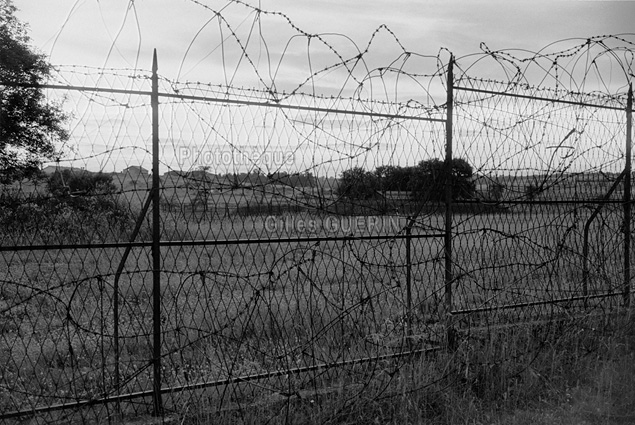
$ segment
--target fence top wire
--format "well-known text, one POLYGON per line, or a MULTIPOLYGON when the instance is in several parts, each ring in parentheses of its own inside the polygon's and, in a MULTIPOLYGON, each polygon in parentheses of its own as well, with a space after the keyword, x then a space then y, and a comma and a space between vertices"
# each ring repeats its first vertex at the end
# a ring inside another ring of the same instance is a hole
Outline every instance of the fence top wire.
MULTIPOLYGON (((208 118, 219 109, 204 111, 193 103, 215 102, 223 105, 292 108, 312 114, 275 115, 275 126, 287 126, 274 134, 267 134, 264 127, 272 124, 263 112, 235 112, 246 126, 250 118, 263 123, 263 130, 248 134, 268 149, 274 137, 280 140, 300 139, 302 147, 310 145, 321 151, 330 151, 333 142, 351 148, 353 152, 337 150, 310 163, 297 163, 294 173, 328 169, 331 174, 339 174, 346 165, 376 166, 389 164, 410 165, 407 160, 418 161, 439 155, 441 150, 433 127, 401 128, 397 134, 395 120, 404 119, 439 121, 445 120, 446 78, 451 52, 443 48, 432 56, 408 50, 394 31, 384 25, 379 26, 364 45, 358 45, 344 34, 312 34, 302 29, 283 13, 267 11, 240 1, 233 1, 218 7, 195 0, 190 3, 210 19, 201 29, 211 38, 203 59, 193 54, 198 34, 186 48, 175 79, 161 78, 161 91, 164 103, 181 104, 201 119, 187 121, 175 112, 162 126, 174 125, 163 139, 171 150, 178 149, 183 140, 199 137, 217 142, 233 152, 236 146, 248 145, 241 140, 232 140, 215 130, 219 120, 208 118), (203 62, 213 66, 212 82, 183 81, 189 68, 203 62), (386 145, 384 141, 421 145, 419 150, 402 157, 393 149, 379 155, 366 153, 386 145), (346 118, 328 119, 323 116, 330 112, 367 115, 370 124, 346 118), (306 56, 305 66, 299 69, 290 64, 294 56, 306 56), (370 128, 367 135, 351 143, 349 139, 362 127, 370 128), (314 136, 318 131, 323 140, 316 140, 314 136), (337 167, 323 166, 337 162, 337 167)), ((614 108, 623 108, 625 88, 633 75, 633 34, 560 40, 535 52, 519 50, 493 50, 483 44, 480 53, 456 58, 454 83, 460 88, 483 91, 483 96, 462 101, 475 102, 495 92, 614 108)), ((74 162, 95 163, 102 169, 120 169, 123 161, 129 166, 147 162, 147 139, 135 133, 134 124, 112 130, 117 140, 104 137, 105 150, 87 149, 93 130, 121 120, 113 116, 113 106, 123 107, 129 120, 145 123, 149 116, 134 111, 148 106, 148 99, 133 99, 135 94, 147 94, 151 73, 138 67, 123 69, 70 66, 58 68, 53 83, 80 88, 101 87, 105 90, 81 91, 82 103, 76 103, 74 115, 79 119, 90 116, 94 124, 67 148, 74 162), (130 144, 121 149, 124 138, 131 140, 130 144), (102 114, 94 105, 105 109, 102 114)), ((181 163, 162 163, 162 171, 183 169, 181 163)), ((250 170, 265 169, 249 163, 250 170)), ((161 54, 159 50, 159 69, 161 73, 161 54)))
MULTIPOLYGON (((199 9, 199 15, 208 18, 195 34, 190 42, 165 54, 166 49, 158 45, 159 72, 175 81, 183 82, 189 78, 201 81, 202 74, 207 82, 221 86, 253 87, 270 93, 271 99, 279 102, 290 96, 302 93, 316 95, 404 102, 415 99, 422 104, 441 104, 445 100, 438 63, 447 62, 447 52, 441 51, 435 55, 425 55, 407 49, 395 33, 385 25, 379 26, 362 45, 343 34, 318 34, 305 31, 284 13, 264 10, 241 1, 233 1, 217 4, 192 0, 186 6, 190 9, 199 9), (181 56, 181 60, 168 66, 167 56, 172 58, 181 56), (191 72, 204 69, 203 74, 191 72)), ((148 80, 150 63, 139 62, 148 53, 137 50, 133 68, 115 73, 113 68, 94 69, 76 67, 73 72, 84 75, 85 79, 79 83, 68 81, 61 83, 67 85, 90 86, 87 81, 107 83, 114 74, 128 74, 134 77, 148 80)), ((125 25, 136 25, 140 36, 142 29, 139 22, 124 22, 125 25)), ((111 52, 120 48, 116 39, 112 41, 111 52)), ((129 87, 115 83, 117 88, 129 87)), ((112 59, 109 54, 104 63, 112 59)), ((65 24, 60 33, 67 29, 65 24)))
POLYGON ((507 93, 513 93, 520 89, 534 97, 545 97, 557 100, 564 96, 576 97, 577 101, 592 103, 602 106, 625 108, 628 88, 632 82, 635 70, 634 60, 635 34, 622 34, 618 35, 604 35, 585 38, 573 38, 556 41, 535 52, 517 49, 492 50, 482 42, 480 52, 458 58, 456 62, 455 85, 470 88, 480 84, 490 84, 497 87, 491 90, 507 93))
MULTIPOLYGON (((225 75, 231 71, 235 77, 220 84, 163 79, 162 91, 167 95, 199 97, 204 100, 232 99, 247 102, 267 102, 272 105, 306 103, 307 98, 346 98, 369 101, 358 110, 372 113, 370 105, 394 103, 401 111, 391 114, 402 115, 404 109, 425 109, 428 118, 445 105, 445 75, 450 55, 443 48, 435 55, 424 55, 408 51, 389 28, 382 24, 371 36, 365 47, 355 46, 353 55, 347 48, 343 48, 331 37, 307 33, 299 28, 285 15, 279 12, 267 12, 238 1, 233 3, 243 6, 261 20, 265 16, 284 23, 291 31, 291 39, 299 37, 307 41, 307 56, 319 56, 324 53, 315 47, 316 42, 329 53, 332 59, 315 63, 306 76, 299 74, 294 85, 283 75, 285 55, 292 54, 285 49, 276 60, 272 54, 267 57, 267 79, 261 63, 252 57, 261 50, 250 49, 249 40, 243 42, 232 22, 219 11, 195 1, 197 5, 212 13, 230 32, 232 42, 238 46, 244 61, 238 60, 234 67, 222 56, 225 75), (373 49, 377 39, 386 34, 394 41, 396 56, 378 65, 373 49), (250 88, 241 88, 233 82, 238 78, 238 62, 246 73, 255 75, 250 88), (275 64, 275 73, 270 73, 275 64)), ((475 89, 484 84, 496 85, 490 91, 526 96, 612 108, 625 108, 627 88, 633 77, 633 57, 634 33, 557 41, 535 52, 515 49, 492 50, 482 43, 481 52, 456 58, 455 85, 464 89, 475 89)), ((101 83, 110 88, 134 91, 140 85, 149 88, 149 72, 136 69, 123 69, 66 66, 57 68, 55 83, 68 86, 97 87, 101 83)), ((342 34, 332 37, 346 39, 342 34)), ((184 56, 181 67, 187 62, 184 56)))
MULTIPOLYGON (((218 376, 209 386, 363 363, 374 366, 374 373, 362 370, 364 389, 371 376, 386 377, 385 360, 412 353, 370 343, 383 333, 399 336, 402 319, 410 327, 411 313, 397 297, 405 280, 410 293, 410 268, 414 268, 416 298, 421 336, 434 337, 427 318, 451 312, 433 312, 436 295, 440 294, 442 247, 431 238, 440 236, 436 210, 421 213, 426 219, 404 228, 403 211, 389 229, 403 233, 384 235, 295 237, 296 228, 278 220, 274 229, 258 228, 263 220, 242 218, 237 210, 274 200, 284 206, 320 206, 340 198, 299 185, 300 191, 281 184, 283 167, 264 167, 251 154, 276 149, 294 152, 293 175, 332 172, 357 162, 366 166, 403 165, 443 154, 444 128, 422 120, 401 125, 398 116, 443 117, 449 55, 442 49, 437 56, 418 55, 406 50, 386 26, 379 27, 365 47, 346 50, 330 37, 305 33, 283 14, 266 12, 237 0, 227 4, 248 10, 256 25, 266 17, 284 23, 292 39, 305 41, 307 55, 316 60, 296 80, 288 80, 289 70, 279 71, 291 47, 274 57, 261 37, 244 37, 225 12, 194 0, 218 26, 220 38, 234 57, 215 50, 208 52, 221 67, 221 83, 207 84, 162 78, 162 165, 177 172, 162 182, 164 215, 164 279, 163 315, 154 316, 166 335, 163 353, 148 363, 144 344, 121 346, 124 384, 105 384, 113 371, 107 345, 93 336, 124 341, 149 336, 147 316, 147 273, 158 270, 141 248, 120 260, 117 247, 147 247, 142 236, 126 244, 135 215, 123 215, 121 233, 97 234, 97 230, 116 226, 108 218, 66 207, 46 223, 37 215, 51 198, 43 191, 39 203, 24 202, 24 214, 15 220, 15 241, 25 240, 34 251, 39 240, 56 242, 35 254, 22 247, 0 247, 7 264, 4 282, 16 286, 3 309, 33 306, 10 321, 20 332, 3 332, 5 346, 14 348, 11 366, 24 375, 32 364, 45 370, 32 369, 26 379, 9 381, 15 401, 5 417, 61 408, 60 400, 103 400, 103 395, 132 399, 148 394, 144 372, 160 358, 165 363, 163 393, 197 386, 177 381, 184 364, 170 359, 197 349, 203 362, 218 356, 218 376), (192 179, 180 157, 170 163, 169 150, 183 148, 186 140, 192 143, 187 154, 194 157, 215 146, 252 161, 241 185, 229 181, 217 167, 214 181, 203 167, 192 179), (259 328, 255 319, 278 313, 287 323, 281 352, 261 343, 269 324, 259 328), (388 35, 398 45, 395 60, 377 65, 373 56, 376 38, 388 35), (213 183, 217 205, 225 205, 227 214, 207 223, 193 214, 198 200, 206 213, 213 183), (122 321, 114 313, 120 294, 110 302, 107 293, 127 263, 131 287, 121 291, 122 321), (302 357, 309 346, 332 349, 323 361, 292 367, 292 357, 302 357), (76 342, 84 344, 80 366, 64 384, 56 378, 67 372, 76 342), (231 336, 200 351, 199 340, 219 335, 218 328, 231 331, 231 336), (333 110, 365 112, 368 119, 324 117, 333 110), (299 111, 262 111, 264 104, 300 105, 299 111), (102 388, 93 387, 93 370, 101 363, 102 388), (309 282, 310 293, 304 305, 298 280, 309 282), (46 335, 66 329, 69 343, 46 335), (33 312, 43 317, 18 324, 18 318, 33 312), (234 345, 234 332, 253 325, 234 345), (117 331, 103 324, 111 311, 117 331), (28 350, 39 350, 52 361, 29 355, 28 350), (320 316, 303 317, 314 308, 322 310, 320 316), (298 312, 283 316, 285 303, 298 312), (31 263, 30 267, 12 267, 23 259, 31 263), (341 357, 343 345, 356 357, 341 357), (279 235, 273 248, 267 234, 279 235), (28 402, 34 410, 14 410, 28 402), (255 243, 267 242, 267 248, 257 250, 255 243), (21 386, 31 380, 42 388, 21 386), (436 233, 417 234, 419 227, 436 233), (235 368, 238 356, 245 369, 235 368), (357 322, 369 324, 367 333, 357 322), (44 392, 53 381, 54 392, 44 392), (243 145, 253 139, 256 147, 243 145), (239 88, 244 81, 252 88, 239 88)), ((628 37, 606 36, 586 40, 575 47, 553 45, 536 53, 484 50, 480 55, 457 58, 456 84, 482 92, 457 95, 454 125, 456 156, 469 159, 482 190, 499 189, 494 203, 523 205, 508 215, 502 210, 480 216, 455 211, 455 315, 503 310, 505 302, 524 308, 554 302, 542 271, 569 266, 576 281, 579 209, 551 209, 540 217, 532 211, 533 198, 550 206, 579 201, 578 187, 592 188, 581 196, 591 199, 615 181, 602 167, 623 164, 620 120, 614 110, 587 113, 532 101, 532 95, 619 107, 632 74, 632 43, 628 37), (492 96, 485 91, 514 93, 520 100, 492 96), (620 78, 602 71, 617 61, 620 78)), ((148 91, 150 76, 146 71, 72 67, 55 75, 65 87, 100 87, 112 89, 76 91, 72 154, 82 162, 94 157, 101 168, 126 165, 128 172, 118 174, 116 190, 135 213, 149 192, 148 177, 138 165, 150 157, 147 129, 150 123, 148 91)), ((561 282, 557 302, 571 301, 578 288, 561 282)), ((596 256, 612 279, 616 264, 604 261, 604 251, 596 256)), ((365 392, 364 400, 381 399, 387 387, 380 382, 378 393, 365 392)), ((619 221, 605 220, 607 235, 618 235, 619 221)), ((311 377, 310 386, 322 385, 311 377)), ((609 249, 613 238, 602 242, 609 249)))
MULTIPOLYGON (((477 184, 483 187, 501 184, 502 177, 512 199, 521 200, 530 184, 544 190, 566 185, 573 186, 587 175, 595 175, 610 179, 620 172, 624 159, 623 133, 628 90, 633 78, 633 48, 635 44, 635 34, 625 34, 561 40, 534 52, 519 49, 493 50, 482 43, 481 52, 457 58, 454 79, 457 94, 455 98, 455 121, 456 155, 470 158, 471 162, 481 179, 477 184)), ((576 197, 575 191, 561 189, 550 196, 576 197)))

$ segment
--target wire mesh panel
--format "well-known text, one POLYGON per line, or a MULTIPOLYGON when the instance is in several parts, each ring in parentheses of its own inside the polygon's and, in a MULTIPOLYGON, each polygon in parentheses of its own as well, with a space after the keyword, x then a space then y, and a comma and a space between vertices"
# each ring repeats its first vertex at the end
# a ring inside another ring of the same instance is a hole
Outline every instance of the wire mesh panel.
POLYGON ((381 378, 387 364, 398 364, 410 355, 436 349, 442 338, 439 304, 442 210, 424 214, 408 191, 364 184, 375 175, 365 168, 411 164, 414 159, 438 155, 442 148, 444 119, 438 110, 412 105, 293 94, 272 103, 269 92, 197 85, 182 85, 162 79, 160 113, 160 233, 151 232, 151 142, 148 78, 73 68, 60 74, 66 90, 59 85, 50 95, 66 98, 66 107, 78 112, 71 124, 74 145, 63 146, 64 156, 34 181, 23 181, 5 190, 3 249, 3 358, 7 365, 2 378, 8 395, 2 407, 3 418, 37 415, 48 421, 116 420, 156 412, 156 384, 160 378, 164 412, 180 412, 191 407, 202 414, 264 409, 272 414, 280 403, 288 408, 299 399, 329 397, 335 392, 372 393, 373 380, 381 378), (337 183, 339 174, 348 169, 358 170, 353 181, 364 193, 344 193, 337 183), (160 270, 154 269, 150 240, 161 240, 160 270), (153 305, 153 280, 158 275, 161 304, 153 305), (156 357, 155 330, 160 330, 160 357, 156 357), (126 87, 106 90, 99 85, 126 87), (152 318, 158 308, 160 324, 152 318))
POLYGON ((164 383, 171 391, 165 396, 166 409, 180 410, 184 404, 205 414, 269 411, 268 415, 306 399, 308 404, 297 412, 299 418, 315 410, 315 399, 343 392, 358 392, 372 383, 384 362, 399 362, 409 352, 437 346, 441 337, 438 314, 430 308, 440 286, 438 260, 442 252, 437 226, 414 227, 408 218, 413 203, 407 192, 374 193, 368 196, 349 196, 337 186, 337 177, 346 169, 405 164, 416 158, 429 156, 443 144, 443 118, 431 109, 351 99, 332 99, 296 94, 272 101, 271 93, 230 88, 170 83, 179 96, 162 96, 162 127, 169 136, 164 150, 176 153, 174 157, 163 156, 168 170, 162 183, 162 224, 166 241, 163 255, 164 383), (413 275, 408 290, 405 276, 407 267, 413 275), (412 252, 407 261, 406 248, 412 252))
MULTIPOLYGON (((4 418, 28 416, 39 411, 46 422, 100 420, 118 415, 118 403, 102 404, 78 411, 63 407, 89 404, 124 393, 147 390, 151 376, 148 368, 151 358, 149 334, 151 328, 146 301, 148 275, 151 271, 147 249, 142 243, 151 237, 147 223, 141 220, 141 207, 148 193, 148 160, 147 142, 150 138, 149 115, 146 96, 134 92, 147 88, 147 79, 117 70, 99 72, 95 69, 71 68, 58 74, 58 85, 71 85, 76 88, 49 90, 48 97, 53 101, 63 99, 64 108, 72 111, 69 124, 73 136, 69 145, 59 146, 60 160, 44 168, 38 176, 2 187, 2 246, 0 252, 1 328, 2 382, 1 413, 4 418), (79 85, 97 86, 124 87, 120 92, 76 90, 79 85), (136 240, 135 247, 126 244, 136 240)), ((134 413, 141 412, 129 403, 124 410, 134 413)))
MULTIPOLYGON (((174 81, 127 70, 62 68, 48 92, 71 112, 69 145, 59 146, 60 158, 36 178, 3 186, 1 196, 0 305, 0 418, 49 422, 119 422, 146 415, 206 422, 340 422, 381 417, 365 414, 409 393, 423 393, 421 417, 438 406, 447 388, 454 385, 483 397, 498 383, 510 394, 511 383, 541 351, 547 340, 595 326, 589 313, 615 305, 628 287, 628 251, 622 248, 631 221, 623 98, 563 90, 445 75, 453 68, 434 56, 435 70, 426 75, 406 71, 407 51, 389 68, 366 69, 360 79, 342 56, 287 93, 266 82, 234 32, 229 40, 240 45, 236 68, 246 59, 261 85, 255 89, 174 81), (346 80, 333 97, 315 95, 315 76, 343 72, 346 80), (402 76, 408 76, 406 87, 407 99, 395 87, 402 76), (364 95, 383 85, 382 102, 364 95), (433 100, 448 95, 450 105, 433 100), (486 377, 498 369, 497 382, 486 377)), ((319 38, 330 55, 335 48, 319 38)))
POLYGON ((624 130, 626 124, 625 99, 534 88, 521 84, 505 84, 462 77, 456 97, 455 155, 470 158, 479 176, 477 180, 477 201, 465 206, 465 213, 455 215, 454 259, 458 268, 456 308, 460 310, 487 310, 488 320, 496 321, 492 308, 508 306, 526 307, 521 311, 497 310, 503 321, 535 316, 561 314, 575 305, 582 305, 584 297, 611 294, 617 295, 585 302, 605 304, 621 302, 624 271, 623 222, 624 176, 626 140, 624 130))

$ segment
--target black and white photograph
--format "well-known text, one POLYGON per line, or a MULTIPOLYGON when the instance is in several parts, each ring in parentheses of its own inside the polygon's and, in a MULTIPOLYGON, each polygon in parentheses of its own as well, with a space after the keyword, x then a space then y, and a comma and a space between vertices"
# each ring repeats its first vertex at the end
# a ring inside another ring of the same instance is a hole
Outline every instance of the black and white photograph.
POLYGON ((227 424, 335 424, 596 425, 635 424, 634 207, 632 134, 635 69, 635 1, 571 0, 45 0, 0 0, 0 423, 11 425, 74 424, 178 425, 227 424))

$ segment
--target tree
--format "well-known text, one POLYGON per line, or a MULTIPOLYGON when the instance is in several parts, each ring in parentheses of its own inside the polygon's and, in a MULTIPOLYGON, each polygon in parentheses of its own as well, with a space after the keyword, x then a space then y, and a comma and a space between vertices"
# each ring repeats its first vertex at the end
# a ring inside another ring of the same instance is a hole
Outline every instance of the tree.
POLYGON ((378 186, 380 190, 384 192, 392 190, 392 182, 394 171, 396 167, 391 165, 382 165, 377 167, 374 173, 378 181, 378 186))
POLYGON ((502 200, 505 189, 505 185, 499 182, 495 181, 488 184, 487 201, 498 202, 502 200))
POLYGON ((47 184, 50 193, 56 197, 81 196, 111 195, 116 192, 116 187, 113 182, 111 175, 100 172, 94 173, 82 170, 75 170, 65 169, 61 171, 57 171, 49 177, 47 184))
POLYGON ((377 196, 378 184, 378 180, 375 173, 367 171, 360 167, 355 167, 344 171, 343 170, 337 190, 338 195, 352 199, 369 199, 377 196))
POLYGON ((213 191, 213 181, 212 176, 207 172, 212 168, 209 166, 200 166, 198 171, 194 171, 189 175, 192 180, 190 184, 194 188, 196 192, 192 205, 195 210, 199 203, 203 206, 203 212, 207 213, 210 198, 213 191))
POLYGON ((376 168, 375 174, 379 181, 379 186, 382 191, 408 191, 410 186, 410 181, 415 167, 406 167, 387 165, 389 166, 380 166, 376 168))
POLYGON ((410 188, 414 197, 418 199, 423 199, 431 201, 441 201, 445 200, 446 186, 449 181, 452 186, 452 199, 468 199, 474 196, 475 188, 475 184, 473 180, 473 169, 466 160, 459 158, 452 159, 451 176, 447 176, 445 162, 439 159, 434 159, 422 161, 416 166, 414 171, 410 180, 410 188))
POLYGON ((530 201, 535 201, 543 191, 544 190, 542 186, 536 182, 534 182, 525 186, 525 194, 526 198, 530 201))
POLYGON ((49 177, 47 182, 48 190, 52 196, 42 196, 34 201, 40 206, 34 216, 53 226, 72 227, 81 230, 84 221, 89 219, 93 223, 106 224, 118 227, 119 231, 127 231, 134 222, 129 206, 122 202, 116 193, 117 188, 113 181, 112 175, 99 172, 95 173, 83 170, 72 169, 66 169, 56 172, 49 177))
POLYGON ((43 55, 34 51, 30 44, 25 24, 18 21, 14 14, 17 9, 10 0, 0 0, 0 183, 6 183, 30 176, 37 172, 44 160, 53 160, 56 155, 55 144, 68 140, 69 135, 64 126, 67 116, 58 105, 48 103, 43 90, 40 86, 50 75, 52 68, 43 55))

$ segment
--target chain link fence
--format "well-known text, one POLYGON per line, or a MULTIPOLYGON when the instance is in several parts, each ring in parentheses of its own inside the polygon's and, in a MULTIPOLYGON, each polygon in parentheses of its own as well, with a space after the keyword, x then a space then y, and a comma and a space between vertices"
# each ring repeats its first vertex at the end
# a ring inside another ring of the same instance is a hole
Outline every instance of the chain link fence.
POLYGON ((631 97, 588 94, 471 78, 452 59, 424 78, 442 86, 449 103, 427 106, 414 102, 390 102, 176 82, 145 73, 123 74, 120 70, 66 69, 49 89, 51 96, 66 98, 74 112, 71 141, 62 159, 37 179, 3 187, 0 286, 1 419, 20 422, 34 417, 48 422, 116 421, 151 414, 165 418, 188 416, 220 421, 262 421, 345 418, 354 401, 381 399, 431 386, 458 362, 456 354, 473 335, 495 341, 497 327, 533 322, 549 322, 615 311, 630 301, 630 132, 631 97), (388 174, 432 159, 443 165, 442 193, 410 185, 386 184, 388 174), (454 159, 464 159, 474 170, 468 178, 469 196, 455 197, 448 181, 454 159), (428 368, 415 387, 402 386, 399 376, 423 364, 428 368))

